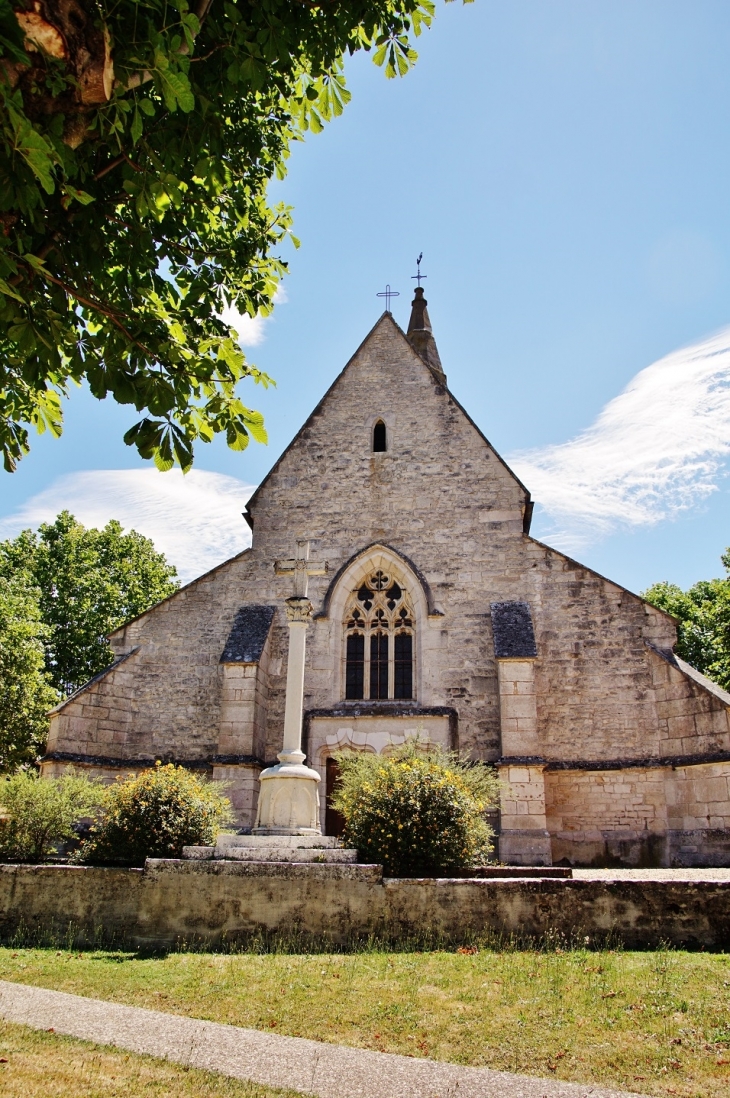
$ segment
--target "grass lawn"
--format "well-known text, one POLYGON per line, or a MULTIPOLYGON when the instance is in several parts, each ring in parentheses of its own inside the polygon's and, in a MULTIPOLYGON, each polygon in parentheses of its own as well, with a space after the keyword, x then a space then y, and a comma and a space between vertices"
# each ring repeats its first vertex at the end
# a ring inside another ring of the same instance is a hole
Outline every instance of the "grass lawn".
POLYGON ((479 950, 416 952, 367 951, 345 954, 234 953, 230 954, 175 953, 146 958, 132 952, 73 952, 44 949, 0 949, 0 978, 217 1021, 325 1041, 587 1083, 603 1084, 653 1095, 676 1095, 682 1098, 730 1098, 730 955, 678 952, 479 950))
POLYGON ((212 1072, 190 1069, 148 1056, 136 1055, 0 1021, 0 1095, 21 1095, 25 1098, 161 1098, 262 1098, 298 1098, 294 1091, 276 1090, 227 1078, 212 1072))

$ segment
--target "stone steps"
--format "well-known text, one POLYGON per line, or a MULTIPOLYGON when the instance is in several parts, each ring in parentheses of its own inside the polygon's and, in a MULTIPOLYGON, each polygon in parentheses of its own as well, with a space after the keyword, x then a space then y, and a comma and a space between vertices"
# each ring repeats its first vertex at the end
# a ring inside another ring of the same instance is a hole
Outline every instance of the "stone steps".
POLYGON ((215 846, 188 846, 183 848, 183 857, 192 860, 219 860, 253 862, 354 864, 358 861, 356 850, 342 847, 336 837, 316 835, 240 835, 221 834, 215 846))
POLYGON ((192 846, 183 848, 184 859, 205 860, 226 860, 254 862, 318 863, 353 864, 357 862, 357 854, 356 850, 308 849, 288 850, 280 848, 263 847, 258 849, 253 848, 231 847, 220 849, 213 847, 198 847, 192 846))
POLYGON ((273 848, 288 849, 292 848, 303 849, 309 848, 318 849, 343 849, 337 837, 318 834, 302 834, 298 835, 284 834, 279 835, 275 834, 258 835, 254 834, 235 834, 223 833, 218 835, 216 848, 249 847, 255 848, 264 845, 273 848))

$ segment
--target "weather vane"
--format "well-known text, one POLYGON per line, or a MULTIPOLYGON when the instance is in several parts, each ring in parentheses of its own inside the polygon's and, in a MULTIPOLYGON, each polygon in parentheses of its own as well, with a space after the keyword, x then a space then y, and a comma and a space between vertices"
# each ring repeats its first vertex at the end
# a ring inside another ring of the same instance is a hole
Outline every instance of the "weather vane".
POLYGON ((420 269, 420 264, 423 257, 422 251, 417 258, 417 275, 411 276, 413 279, 417 279, 417 283, 420 288, 421 280, 426 278, 427 276, 421 274, 420 269))
POLYGON ((399 291, 392 291, 388 283, 384 292, 378 292, 376 296, 386 298, 386 311, 390 313, 390 302, 392 297, 400 296, 399 291))

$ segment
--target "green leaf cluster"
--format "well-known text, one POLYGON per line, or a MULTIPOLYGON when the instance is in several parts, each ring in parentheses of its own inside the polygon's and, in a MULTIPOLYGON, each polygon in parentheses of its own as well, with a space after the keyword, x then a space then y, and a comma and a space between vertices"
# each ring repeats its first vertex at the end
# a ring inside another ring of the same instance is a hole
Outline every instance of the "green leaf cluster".
POLYGON ((9 471, 29 449, 29 428, 61 434, 61 399, 84 380, 95 397, 132 405, 137 415, 124 440, 163 468, 192 466, 194 446, 222 434, 236 451, 265 436, 261 418, 236 395, 244 377, 267 386, 271 380, 247 360, 220 314, 227 304, 250 316, 268 314, 286 265, 279 252, 287 237, 293 242, 291 209, 266 201, 269 179, 283 176, 292 143, 341 114, 350 97, 343 78, 343 57, 367 49, 389 77, 405 74, 417 58, 411 42, 433 18, 432 0, 199 0, 196 7, 183 0, 77 0, 109 37, 115 81, 110 101, 91 107, 80 100, 77 82, 62 60, 23 49, 13 11, 2 0, 0 36, 0 446, 9 471))
POLYGON ((230 801, 221 793, 221 785, 203 780, 178 765, 159 765, 137 776, 118 781, 107 790, 103 817, 91 829, 90 836, 80 849, 77 860, 88 863, 142 865, 147 857, 181 857, 184 845, 213 845, 220 828, 231 820, 230 801))
POLYGON ((341 753, 337 758, 340 772, 332 804, 345 818, 343 842, 357 849, 360 862, 383 864, 386 876, 414 877, 443 874, 457 869, 484 865, 491 857, 493 833, 484 815, 497 802, 499 784, 492 769, 482 764, 466 763, 453 753, 435 749, 419 750, 419 744, 408 743, 387 756, 356 752, 341 753))
POLYGON ((721 557, 727 575, 723 578, 700 581, 685 591, 675 584, 664 581, 655 584, 643 592, 643 598, 676 618, 678 637, 675 649, 677 655, 724 688, 730 691, 730 548, 721 557))
POLYGON ((13 861, 42 862, 60 845, 76 837, 75 825, 83 818, 95 816, 106 798, 102 783, 69 771, 59 778, 41 778, 34 772, 20 772, 0 782, 0 859, 13 861))
POLYGON ((59 695, 52 685, 45 669, 45 647, 50 631, 43 621, 39 605, 40 590, 22 573, 0 576, 0 771, 7 772, 32 764, 44 746, 48 727, 48 712, 59 700, 59 695))
POLYGON ((59 694, 69 695, 112 662, 113 655, 106 638, 111 631, 173 593, 178 588, 177 573, 151 541, 133 530, 126 532, 116 520, 100 530, 86 528, 65 510, 50 524, 42 524, 37 533, 26 529, 16 539, 0 542, 0 583, 23 585, 27 591, 35 592, 35 603, 18 608, 17 614, 25 614, 25 630, 34 630, 36 659, 41 658, 37 675, 43 676, 43 665, 54 691, 40 689, 44 679, 36 679, 35 712, 52 707, 59 694))

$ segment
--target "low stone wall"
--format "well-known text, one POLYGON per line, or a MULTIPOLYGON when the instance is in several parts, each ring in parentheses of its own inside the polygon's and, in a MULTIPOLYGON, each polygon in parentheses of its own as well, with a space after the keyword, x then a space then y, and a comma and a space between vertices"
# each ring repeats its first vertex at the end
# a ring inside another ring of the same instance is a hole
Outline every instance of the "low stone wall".
POLYGON ((664 942, 677 946, 723 949, 730 947, 730 881, 629 881, 557 879, 383 879, 380 866, 307 865, 149 860, 144 870, 61 866, 0 866, 0 937, 6 940, 21 928, 33 933, 73 931, 75 941, 114 940, 138 947, 165 948, 185 942, 218 944, 258 933, 301 933, 340 944, 371 935, 395 938, 431 934, 453 944, 483 932, 539 938, 559 934, 572 938, 613 936, 629 947, 652 947, 664 942))

